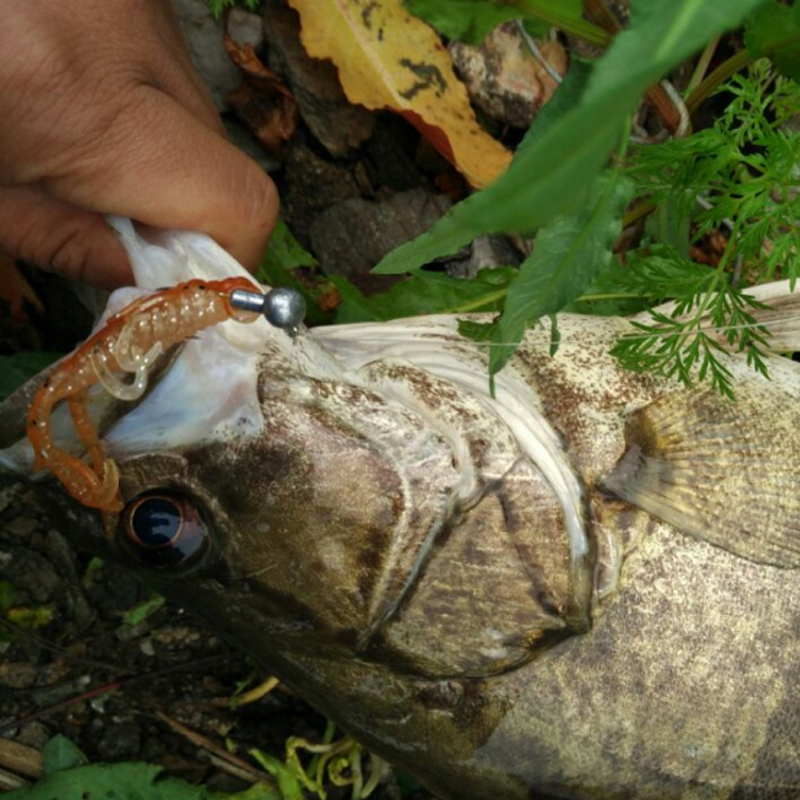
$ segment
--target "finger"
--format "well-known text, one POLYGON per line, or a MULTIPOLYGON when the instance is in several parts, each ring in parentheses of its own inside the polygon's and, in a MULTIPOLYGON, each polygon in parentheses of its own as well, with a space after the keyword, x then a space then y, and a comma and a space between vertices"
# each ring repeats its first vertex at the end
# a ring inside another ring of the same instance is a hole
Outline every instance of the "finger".
POLYGON ((57 155, 41 168, 39 179, 44 190, 62 201, 98 212, 128 216, 156 227, 195 230, 207 233, 249 269, 255 269, 261 257, 278 213, 278 199, 274 184, 258 165, 165 94, 149 86, 139 86, 132 89, 125 106, 115 114, 100 137, 90 137, 74 152, 59 161, 57 155))
POLYGON ((11 256, 63 275, 73 280, 81 281, 108 289, 132 283, 132 273, 124 249, 101 215, 75 208, 46 196, 42 192, 32 188, 0 188, 0 250, 11 256))

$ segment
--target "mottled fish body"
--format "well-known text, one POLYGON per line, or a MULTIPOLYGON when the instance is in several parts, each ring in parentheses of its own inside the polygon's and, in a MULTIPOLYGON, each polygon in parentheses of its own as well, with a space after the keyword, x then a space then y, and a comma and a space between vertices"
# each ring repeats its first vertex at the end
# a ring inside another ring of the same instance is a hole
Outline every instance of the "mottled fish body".
MULTIPOLYGON (((770 381, 754 373, 738 355, 725 358, 735 380, 735 404, 700 384, 693 388, 622 370, 608 352, 628 320, 560 314, 561 347, 551 358, 548 332, 534 328, 489 394, 486 348, 459 336, 456 317, 444 316, 306 330, 293 338, 261 322, 245 327, 229 322, 200 334, 163 365, 151 391, 135 405, 96 403, 105 448, 118 464, 126 502, 155 490, 175 493, 196 507, 208 530, 206 556, 182 571, 138 569, 165 594, 205 617, 353 735, 438 793, 448 798, 738 799, 800 796, 800 498, 794 477, 800 458, 800 367, 784 358, 770 358, 770 381)), ((239 275, 240 267, 202 236, 175 233, 149 244, 118 219, 141 289, 201 276, 210 280, 239 275)), ((754 290, 768 303, 776 350, 800 349, 800 302, 784 283, 754 290)), ((29 449, 18 437, 29 387, 0 407, 0 462, 22 471, 29 466, 29 449)), ((104 541, 98 516, 64 498, 64 513, 104 541)), ((71 446, 67 415, 56 426, 65 448, 71 446)), ((130 544, 117 556, 135 563, 130 544)))

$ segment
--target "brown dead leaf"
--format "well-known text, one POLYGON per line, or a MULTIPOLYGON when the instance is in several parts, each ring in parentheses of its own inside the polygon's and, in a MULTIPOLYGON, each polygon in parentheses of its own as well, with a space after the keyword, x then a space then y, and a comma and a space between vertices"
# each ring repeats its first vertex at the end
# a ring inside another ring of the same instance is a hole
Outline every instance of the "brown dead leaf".
POLYGON ((8 311, 16 319, 21 322, 27 321, 23 307, 25 303, 29 303, 37 313, 42 313, 44 309, 40 300, 28 282, 19 270, 11 257, 0 254, 0 300, 8 302, 8 311))
POLYGON ((295 132, 298 115, 297 106, 290 92, 281 82, 260 60, 250 44, 239 45, 226 31, 224 37, 225 47, 230 57, 243 73, 243 84, 226 99, 228 103, 251 129, 260 142, 273 154, 279 154, 283 143, 291 139, 295 132))
POLYGON ((337 287, 331 286, 328 290, 320 295, 317 301, 319 307, 321 311, 326 312, 335 310, 340 305, 342 301, 341 295, 337 287))
POLYGON ((449 54, 436 32, 420 19, 409 14, 399 0, 288 0, 301 15, 303 43, 311 57, 331 59, 337 67, 342 85, 349 99, 372 110, 389 109, 404 116, 452 163, 464 174, 473 186, 482 187, 498 177, 507 166, 512 155, 480 126, 471 107, 466 89, 454 74, 449 54))
POLYGON ((30 313, 31 311, 34 318, 45 311, 41 301, 29 283, 20 271, 12 258, 0 253, 0 336, 8 336, 26 347, 41 348, 41 339, 30 313))
POLYGON ((23 744, 6 739, 0 739, 0 765, 9 770, 29 778, 37 779, 43 776, 43 761, 41 753, 36 749, 23 744))

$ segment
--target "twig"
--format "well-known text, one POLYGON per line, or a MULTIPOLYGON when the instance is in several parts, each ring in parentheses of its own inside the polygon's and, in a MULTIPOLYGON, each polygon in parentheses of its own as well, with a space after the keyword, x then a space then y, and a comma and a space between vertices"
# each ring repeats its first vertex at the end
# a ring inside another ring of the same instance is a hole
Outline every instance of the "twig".
POLYGON ((69 651, 58 647, 48 642, 43 638, 14 624, 10 620, 0 617, 0 626, 25 639, 32 642, 37 646, 47 651, 62 656, 72 663, 93 667, 124 675, 128 672, 123 666, 108 662, 104 662, 73 655, 69 651))
POLYGON ((242 706, 259 700, 274 690, 279 685, 279 680, 276 676, 271 676, 257 686, 233 699, 237 706, 242 706))
POLYGON ((523 40, 531 53, 558 85, 562 82, 563 78, 560 74, 549 62, 544 56, 535 41, 525 29, 523 20, 517 18, 516 25, 518 30, 523 40))
POLYGON ((4 792, 22 788, 29 785, 30 782, 10 772, 0 768, 0 792, 4 792))
POLYGON ((152 681, 167 675, 178 672, 197 671, 217 662, 226 660, 236 655, 231 653, 224 653, 197 661, 170 666, 141 675, 118 679, 71 697, 0 726, 0 736, 20 726, 39 719, 44 716, 70 707, 75 704, 121 689, 128 689, 143 681, 152 681))
POLYGON ((235 768, 237 776, 241 777, 241 773, 245 773, 252 782, 262 782, 274 787, 276 784, 272 777, 231 753, 208 738, 160 711, 156 711, 156 717, 163 722, 175 732, 183 736, 197 746, 207 751, 218 760, 217 765, 226 770, 228 766, 235 768))

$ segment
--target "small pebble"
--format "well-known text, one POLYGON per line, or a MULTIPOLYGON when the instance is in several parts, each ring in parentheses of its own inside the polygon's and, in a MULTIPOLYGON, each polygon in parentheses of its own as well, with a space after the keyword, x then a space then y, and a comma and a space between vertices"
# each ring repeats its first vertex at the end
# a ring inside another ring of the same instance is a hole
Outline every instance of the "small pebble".
POLYGON ((44 723, 36 721, 23 725, 20 729, 19 733, 14 739, 21 743, 41 750, 41 749, 51 737, 52 733, 44 723))
POLYGON ((23 488, 21 484, 17 483, 13 483, 9 485, 5 485, 0 488, 0 513, 4 512, 19 496, 21 493, 23 488))
POLYGON ((27 662, 8 662, 0 665, 0 685, 12 689, 25 689, 30 688, 34 684, 37 674, 37 669, 35 665, 27 662))
POLYGON ((28 538, 37 528, 39 523, 36 518, 19 515, 4 525, 4 532, 8 534, 22 538, 28 538))
POLYGON ((109 725, 97 744, 98 753, 102 759, 110 761, 128 760, 138 756, 141 748, 141 733, 138 725, 132 721, 125 721, 109 725))
POLYGON ((173 627, 163 627, 153 631, 151 635, 152 642, 160 645, 167 649, 172 650, 195 646, 201 643, 201 635, 198 630, 187 626, 175 626, 173 627))

